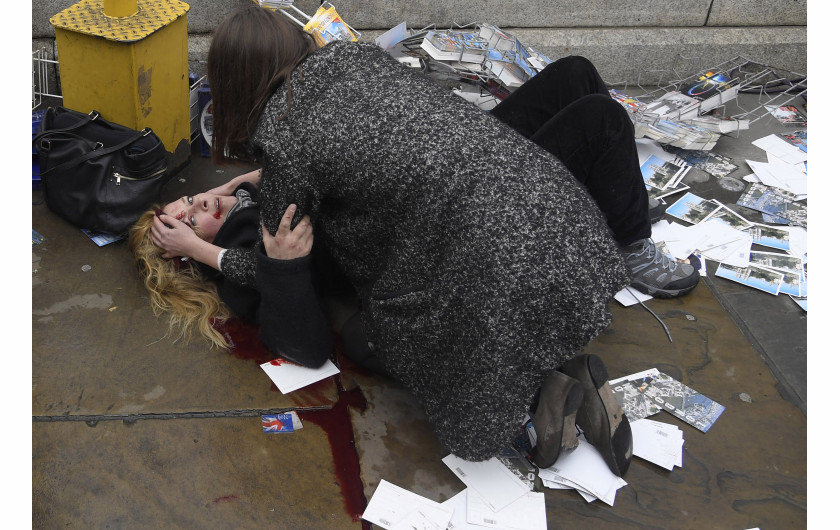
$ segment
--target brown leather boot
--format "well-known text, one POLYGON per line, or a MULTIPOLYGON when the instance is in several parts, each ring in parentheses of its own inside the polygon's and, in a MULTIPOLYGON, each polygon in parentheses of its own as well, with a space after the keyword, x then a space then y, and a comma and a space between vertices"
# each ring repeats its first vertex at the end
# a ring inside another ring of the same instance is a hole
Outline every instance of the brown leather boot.
POLYGON ((537 443, 531 454, 532 459, 535 465, 541 468, 551 467, 557 460, 562 450, 570 450, 577 447, 578 441, 576 436, 575 421, 576 415, 583 400, 583 393, 580 384, 575 379, 554 370, 543 383, 540 389, 539 401, 536 410, 532 415, 532 420, 537 437, 537 443))
POLYGON ((587 354, 574 357, 563 366, 562 372, 580 381, 583 392, 583 403, 577 414, 577 425, 581 427, 588 442, 597 449, 615 475, 622 476, 627 472, 632 456, 632 432, 628 419, 609 388, 607 370, 600 358, 594 355, 587 354))

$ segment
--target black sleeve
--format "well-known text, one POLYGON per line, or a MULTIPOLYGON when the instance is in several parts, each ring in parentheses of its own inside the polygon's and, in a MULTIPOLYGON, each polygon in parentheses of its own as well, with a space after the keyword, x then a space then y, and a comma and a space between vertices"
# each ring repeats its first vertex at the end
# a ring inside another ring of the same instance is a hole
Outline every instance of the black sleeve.
POLYGON ((333 334, 328 318, 312 283, 311 256, 288 260, 269 259, 260 243, 256 255, 256 284, 260 294, 260 299, 257 317, 260 339, 272 353, 304 366, 313 368, 322 366, 333 352, 333 334))

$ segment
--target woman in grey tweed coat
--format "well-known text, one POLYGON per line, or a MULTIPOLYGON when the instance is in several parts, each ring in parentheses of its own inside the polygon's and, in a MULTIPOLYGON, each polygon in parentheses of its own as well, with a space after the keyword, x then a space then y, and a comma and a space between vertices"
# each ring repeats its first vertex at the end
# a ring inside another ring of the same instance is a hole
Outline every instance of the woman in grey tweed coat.
MULTIPOLYGON (((214 160, 249 156, 261 164, 260 208, 263 224, 273 234, 289 204, 298 205, 295 220, 308 213, 313 223, 316 241, 323 245, 359 294, 363 327, 385 369, 416 395, 442 444, 456 456, 481 461, 495 455, 513 438, 545 378, 568 360, 612 321, 606 304, 613 294, 629 283, 628 271, 605 221, 589 194, 555 157, 480 109, 400 64, 373 44, 338 42, 305 53, 278 75, 268 63, 283 60, 288 50, 265 49, 266 64, 247 64, 240 50, 265 45, 258 37, 231 33, 228 57, 213 48, 207 65, 214 97, 214 160), (268 98, 261 102, 242 95, 263 90, 268 98)), ((225 276, 246 286, 255 284, 256 249, 230 249, 220 263, 225 276)))

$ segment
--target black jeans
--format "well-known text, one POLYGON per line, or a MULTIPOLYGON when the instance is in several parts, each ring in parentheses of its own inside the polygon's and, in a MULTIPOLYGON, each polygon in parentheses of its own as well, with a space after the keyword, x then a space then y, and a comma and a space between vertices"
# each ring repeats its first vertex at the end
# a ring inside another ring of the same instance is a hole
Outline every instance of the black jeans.
POLYGON ((489 112, 556 156, 587 189, 602 212, 619 246, 624 246, 651 235, 647 193, 638 163, 633 124, 624 108, 610 97, 606 86, 592 63, 583 57, 570 56, 555 61, 520 87, 489 112))

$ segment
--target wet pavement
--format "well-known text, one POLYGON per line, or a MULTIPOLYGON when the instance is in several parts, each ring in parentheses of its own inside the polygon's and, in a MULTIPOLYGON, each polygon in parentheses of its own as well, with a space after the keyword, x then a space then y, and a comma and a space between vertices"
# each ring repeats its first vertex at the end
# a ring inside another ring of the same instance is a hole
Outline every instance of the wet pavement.
MULTIPOLYGON (((124 241, 100 247, 38 203, 32 210, 32 227, 46 238, 32 249, 32 527, 37 528, 366 528, 359 515, 381 479, 439 502, 448 499, 465 487, 440 460, 446 456, 412 397, 397 384, 353 366, 335 349, 342 374, 290 394, 281 394, 258 365, 270 359, 252 328, 234 320, 226 327, 237 346, 230 352, 210 349, 199 340, 186 344, 166 337, 167 321, 155 318, 124 241), (260 415, 296 409, 305 427, 293 433, 263 434, 260 415)), ((589 505, 574 491, 546 490, 548 528, 803 528, 807 523, 806 314, 786 296, 773 297, 713 276, 713 266, 693 293, 676 300, 652 300, 646 304, 667 324, 674 339, 671 343, 657 321, 641 307, 611 304, 616 321, 584 350, 602 356, 613 378, 655 367, 727 407, 706 434, 662 412, 651 419, 677 425, 684 433, 683 467, 669 471, 635 458, 612 507, 597 501, 589 505)), ((207 189, 250 168, 214 167, 194 149, 192 161, 166 188, 165 200, 207 189)), ((740 159, 759 156, 750 141, 785 128, 769 117, 736 138, 723 138, 715 152, 740 159)), ((691 188, 699 195, 732 204, 738 197, 710 179, 691 188)), ((351 300, 333 299, 329 305, 336 327, 346 318, 351 300)), ((742 164, 735 178, 751 172, 742 164)))

